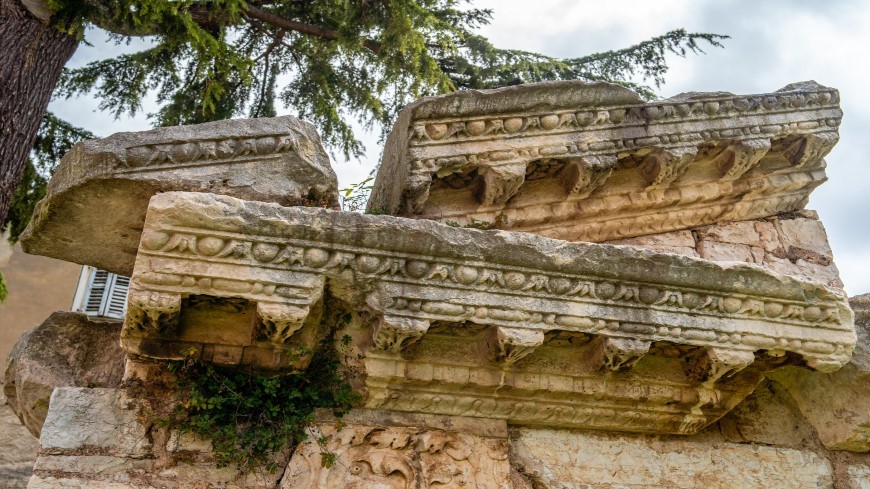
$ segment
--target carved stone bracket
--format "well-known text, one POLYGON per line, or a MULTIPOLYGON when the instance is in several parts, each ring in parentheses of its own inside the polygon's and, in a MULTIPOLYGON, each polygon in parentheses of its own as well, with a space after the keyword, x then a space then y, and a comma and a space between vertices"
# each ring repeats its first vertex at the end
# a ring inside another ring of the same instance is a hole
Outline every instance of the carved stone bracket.
POLYGON ((651 342, 629 338, 601 337, 596 342, 592 351, 591 362, 595 370, 606 372, 624 372, 629 370, 636 365, 641 358, 649 352, 651 342))
POLYGON ((604 184, 615 168, 617 161, 616 156, 592 156, 594 157, 576 158, 571 159, 559 175, 559 179, 562 185, 569 194, 575 195, 579 198, 585 198, 600 186, 604 184))
POLYGON ((755 360, 755 356, 752 351, 726 350, 715 348, 706 349, 686 358, 685 370, 688 377, 693 381, 711 384, 717 382, 726 377, 732 376, 752 364, 755 360))
POLYGON ((749 141, 743 141, 728 145, 723 149, 717 161, 717 165, 722 171, 723 175, 722 180, 735 180, 741 177, 757 165, 766 154, 770 151, 771 147, 770 141, 766 140, 751 140, 749 141))
POLYGON ((656 149, 645 156, 639 168, 647 184, 647 188, 651 189, 655 189, 667 187, 685 173, 688 169, 695 156, 696 152, 695 148, 681 148, 678 150, 670 150, 656 149))
POLYGON ((481 181, 480 188, 478 192, 478 198, 482 205, 487 206, 500 205, 504 205, 510 198, 514 196, 524 182, 526 173, 526 164, 521 162, 482 168, 480 173, 481 177, 481 181))
POLYGON ((498 344, 498 354, 497 358, 507 366, 512 365, 524 357, 532 353, 535 349, 543 344, 545 336, 542 331, 538 331, 504 327, 496 327, 496 336, 498 344))
POLYGON ((794 141, 788 151, 788 155, 796 168, 802 168, 814 164, 819 161, 830 152, 839 140, 839 135, 836 133, 821 133, 819 134, 810 134, 803 138, 793 138, 794 141))
POLYGON ((181 305, 181 296, 177 294, 137 289, 133 288, 128 292, 128 310, 125 327, 146 333, 164 334, 173 330, 177 324, 181 305))
POLYGON ((374 343, 377 348, 398 353, 408 349, 420 340, 429 328, 430 324, 428 320, 421 320, 404 317, 399 317, 384 315, 377 322, 373 327, 373 339, 374 343))
POLYGON ((257 303, 257 315, 262 326, 262 332, 267 339, 272 343, 278 346, 282 346, 286 345, 292 336, 303 327, 303 324, 309 313, 309 308, 286 304, 272 303, 257 303))

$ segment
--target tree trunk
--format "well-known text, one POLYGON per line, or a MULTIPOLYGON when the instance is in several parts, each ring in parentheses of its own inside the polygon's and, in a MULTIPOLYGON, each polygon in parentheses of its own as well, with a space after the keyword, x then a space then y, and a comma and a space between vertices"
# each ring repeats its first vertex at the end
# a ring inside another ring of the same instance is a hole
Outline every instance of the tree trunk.
MULTIPOLYGON (((68 35, 40 20, 28 11, 19 0, 0 0, 0 223, 5 220, 15 189, 21 179, 29 152, 34 143, 37 131, 63 67, 75 50, 79 41, 75 35, 68 35)), ((29 0, 31 4, 42 3, 29 0)))

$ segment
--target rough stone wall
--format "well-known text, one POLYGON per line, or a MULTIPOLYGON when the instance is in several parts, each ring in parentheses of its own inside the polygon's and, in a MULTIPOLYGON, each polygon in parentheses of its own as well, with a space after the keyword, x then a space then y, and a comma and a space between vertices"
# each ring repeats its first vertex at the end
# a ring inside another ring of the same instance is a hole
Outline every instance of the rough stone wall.
POLYGON ((35 489, 65 487, 88 488, 191 488, 196 489, 273 487, 282 474, 265 471, 244 475, 231 467, 218 468, 208 455, 208 446, 201 441, 184 436, 173 435, 156 427, 148 421, 142 400, 130 396, 122 389, 60 387, 54 391, 40 441, 41 449, 28 488, 35 489))
POLYGON ((794 402, 780 384, 765 380, 755 392, 721 420, 698 434, 690 437, 650 436, 526 428, 511 428, 511 464, 524 475, 528 488, 575 488, 592 489, 639 488, 804 488, 862 489, 870 486, 870 455, 830 451, 824 448, 812 427, 804 419, 794 402))
POLYGON ((339 457, 334 470, 319 467, 319 446, 301 445, 287 464, 273 474, 263 471, 245 477, 231 468, 216 469, 208 454, 208 442, 170 434, 154 427, 142 415, 142 403, 122 390, 67 387, 56 389, 41 440, 42 448, 29 488, 78 487, 143 488, 172 487, 216 488, 221 487, 340 488, 476 487, 481 488, 550 489, 680 488, 687 489, 763 488, 863 489, 870 486, 870 454, 827 451, 784 388, 774 381, 766 381, 726 417, 692 437, 653 436, 507 426, 501 421, 369 411, 353 411, 340 431, 330 422, 320 422, 318 432, 330 436, 329 446, 339 457))
POLYGON ((721 223, 692 229, 611 241, 608 243, 634 246, 662 252, 679 254, 716 261, 733 261, 757 264, 773 271, 820 283, 835 288, 843 288, 824 227, 815 211, 802 210, 762 219, 721 223))

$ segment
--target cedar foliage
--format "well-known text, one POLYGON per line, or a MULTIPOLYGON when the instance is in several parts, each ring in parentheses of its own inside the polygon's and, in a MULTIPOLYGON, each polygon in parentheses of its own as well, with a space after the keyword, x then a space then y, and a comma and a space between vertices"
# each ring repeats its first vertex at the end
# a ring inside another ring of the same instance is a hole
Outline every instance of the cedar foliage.
MULTIPOLYGON (((399 109, 416 98, 464 89, 483 89, 541 81, 573 79, 614 82, 632 88, 651 99, 667 73, 666 54, 702 53, 702 46, 719 46, 726 36, 675 30, 627 48, 573 58, 557 58, 521 50, 499 49, 474 31, 492 20, 492 11, 470 7, 471 0, 257 0, 50 0, 54 22, 62 29, 84 38, 86 28, 93 25, 107 30, 118 44, 145 35, 152 43, 148 49, 97 61, 64 72, 54 96, 71 97, 91 93, 100 99, 100 109, 118 116, 140 113, 145 95, 155 93, 160 107, 150 116, 157 126, 190 124, 235 117, 259 117, 277 114, 277 104, 316 125, 326 145, 349 158, 362 156, 363 148, 349 121, 356 120, 365 128, 389 129, 399 109)), ((39 183, 32 178, 22 187, 31 200, 38 194, 39 183)), ((42 128, 50 132, 52 127, 47 117, 42 128)), ((24 208, 14 219, 30 216, 24 208)), ((73 133, 57 133, 59 141, 73 133)), ((85 131, 79 131, 77 137, 89 137, 85 131)))

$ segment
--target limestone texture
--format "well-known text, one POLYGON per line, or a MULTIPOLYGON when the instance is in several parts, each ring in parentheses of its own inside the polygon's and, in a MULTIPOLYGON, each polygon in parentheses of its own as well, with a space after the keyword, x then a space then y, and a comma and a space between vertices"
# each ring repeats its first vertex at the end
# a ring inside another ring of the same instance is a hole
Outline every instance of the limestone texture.
POLYGON ((192 348, 213 362, 281 369, 274 356, 258 353, 271 347, 279 354, 317 337, 323 303, 333 299, 367 318, 353 333, 361 341, 366 373, 367 407, 448 415, 490 417, 525 423, 661 433, 692 433, 718 418, 749 394, 767 370, 796 361, 822 371, 834 371, 848 361, 854 339, 852 314, 842 294, 823 286, 780 276, 753 265, 713 262, 621 246, 557 241, 524 233, 462 229, 427 221, 281 206, 214 195, 182 192, 159 194, 152 199, 132 281, 122 346, 131 353, 154 358, 175 358, 192 348), (215 323, 207 311, 222 311, 226 323, 215 323))
POLYGON ((32 468, 37 455, 38 441, 21 423, 18 418, 6 404, 5 396, 0 390, 0 488, 7 489, 22 489, 26 487, 32 472, 32 468))
POLYGON ((283 205, 337 205, 337 179, 313 125, 290 116, 282 117, 217 121, 197 125, 160 128, 142 132, 115 134, 106 138, 78 143, 62 160, 49 183, 46 196, 37 207, 31 222, 20 239, 25 252, 93 266, 126 276, 131 273, 149 198, 156 193, 177 190, 218 193, 254 200, 273 202, 283 205))
POLYGON ((834 489, 834 470, 828 459, 813 451, 760 445, 731 443, 714 440, 661 439, 650 437, 636 437, 577 431, 516 428, 511 431, 512 462, 538 487, 566 489, 655 488, 665 489, 768 488, 796 489, 817 488, 834 489))
POLYGON ((772 374, 772 378, 786 387, 809 422, 816 430, 821 441, 828 449, 861 452, 870 452, 870 293, 850 298, 850 303, 856 314, 856 329, 858 333, 858 341, 851 361, 838 372, 826 374, 804 372, 789 368, 783 369, 772 374))
POLYGON ((367 209, 397 215, 531 232, 559 239, 596 242, 667 232, 727 221, 754 219, 803 208, 811 191, 826 180, 823 158, 837 142, 841 114, 838 91, 809 81, 790 85, 770 94, 738 95, 722 92, 681 94, 669 99, 645 103, 632 91, 612 84, 561 81, 479 91, 471 90, 419 100, 403 109, 387 141, 381 165, 367 209))
POLYGON ((55 312, 39 326, 24 333, 14 347, 6 367, 4 390, 8 404, 34 436, 39 436, 49 408, 49 399, 54 389, 61 386, 102 387, 114 387, 120 385, 124 367, 124 354, 119 345, 121 321, 102 318, 91 318, 82 314, 66 312, 55 312))
POLYGON ((320 423, 311 429, 309 440, 296 450, 285 472, 279 487, 283 489, 320 489, 367 488, 400 489, 412 487, 459 487, 511 489, 507 431, 504 423, 488 420, 406 415, 365 410, 353 412, 343 420, 342 426, 338 429, 334 420, 320 423), (337 457, 332 467, 324 467, 320 455, 325 449, 337 457), (320 446, 314 440, 326 436, 325 448, 320 446))
POLYGON ((732 261, 756 264, 775 272, 841 289, 843 285, 823 226, 814 211, 802 210, 755 220, 720 223, 692 229, 616 240, 607 243, 626 245, 662 252, 702 258, 713 261, 732 261))
POLYGON ((151 448, 151 443, 144 426, 139 421, 140 401, 129 398, 122 390, 107 388, 57 387, 53 393, 50 401, 56 408, 50 409, 43 425, 40 437, 40 447, 43 454, 62 454, 66 451, 89 447, 99 447, 99 455, 112 456, 128 456, 132 458, 141 458, 147 456, 151 448))

